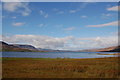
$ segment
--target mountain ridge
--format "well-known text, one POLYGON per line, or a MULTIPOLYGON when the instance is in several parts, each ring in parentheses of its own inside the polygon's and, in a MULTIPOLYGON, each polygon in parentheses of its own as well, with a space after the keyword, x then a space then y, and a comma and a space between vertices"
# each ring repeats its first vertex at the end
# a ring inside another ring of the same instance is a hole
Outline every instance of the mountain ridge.
POLYGON ((49 49, 37 48, 31 45, 25 44, 9 44, 5 42, 1 41, 0 42, 0 51, 12 51, 25 52, 120 52, 120 46, 114 46, 105 48, 95 49, 91 49, 79 50, 75 51, 67 50, 57 50, 49 49))
POLYGON ((86 52, 120 52, 120 46, 113 46, 111 47, 104 48, 94 49, 89 49, 81 50, 79 51, 86 52))

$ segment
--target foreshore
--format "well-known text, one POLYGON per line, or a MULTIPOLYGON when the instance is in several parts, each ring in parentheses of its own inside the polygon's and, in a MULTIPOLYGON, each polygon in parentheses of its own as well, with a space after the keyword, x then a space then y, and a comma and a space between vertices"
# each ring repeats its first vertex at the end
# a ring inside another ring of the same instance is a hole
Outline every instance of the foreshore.
POLYGON ((80 59, 76 59, 58 58, 53 59, 51 58, 4 58, 1 60, 3 60, 2 64, 3 78, 118 78, 118 61, 119 57, 109 57, 107 58, 96 58, 80 59))

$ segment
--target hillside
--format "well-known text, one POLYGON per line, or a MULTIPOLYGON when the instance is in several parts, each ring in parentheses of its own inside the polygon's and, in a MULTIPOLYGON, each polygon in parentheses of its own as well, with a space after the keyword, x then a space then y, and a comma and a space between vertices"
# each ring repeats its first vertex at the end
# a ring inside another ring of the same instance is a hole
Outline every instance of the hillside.
POLYGON ((120 46, 115 46, 106 48, 95 49, 91 49, 81 50, 81 52, 120 52, 120 46))
POLYGON ((30 51, 32 50, 20 48, 16 46, 8 44, 4 42, 0 41, 0 50, 5 51, 20 51, 21 52, 30 51))
MULTIPOLYGON (((49 49, 35 48, 34 46, 30 45, 16 44, 9 44, 5 42, 0 41, 0 51, 12 51, 25 52, 72 52, 74 51, 64 50, 55 50, 49 49)), ((76 52, 120 52, 120 46, 115 46, 111 47, 98 49, 90 49, 75 51, 76 52)))
POLYGON ((38 50, 38 49, 31 45, 29 45, 25 44, 27 45, 22 44, 24 45, 20 44, 11 44, 14 46, 21 48, 32 50, 38 50))

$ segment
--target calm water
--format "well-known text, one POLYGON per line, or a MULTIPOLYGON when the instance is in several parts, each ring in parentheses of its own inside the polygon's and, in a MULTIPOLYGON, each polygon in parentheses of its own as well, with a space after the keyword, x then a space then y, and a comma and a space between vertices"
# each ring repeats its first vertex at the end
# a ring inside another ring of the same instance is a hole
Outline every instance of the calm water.
POLYGON ((24 58, 22 57, 27 58, 92 58, 107 57, 115 57, 116 56, 117 58, 117 55, 99 55, 95 53, 99 53, 103 54, 103 53, 107 54, 111 54, 114 52, 0 52, 2 55, 2 57, 19 57, 24 58))

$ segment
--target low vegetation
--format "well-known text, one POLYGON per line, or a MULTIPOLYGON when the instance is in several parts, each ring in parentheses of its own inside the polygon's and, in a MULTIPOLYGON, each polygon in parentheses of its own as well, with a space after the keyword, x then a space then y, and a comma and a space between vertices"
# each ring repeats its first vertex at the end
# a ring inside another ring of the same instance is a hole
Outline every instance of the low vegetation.
POLYGON ((62 58, 64 59, 58 58, 54 59, 48 58, 3 58, 3 78, 117 78, 118 76, 118 58, 116 57, 111 57, 109 58, 100 58, 82 59, 72 59, 62 58))

